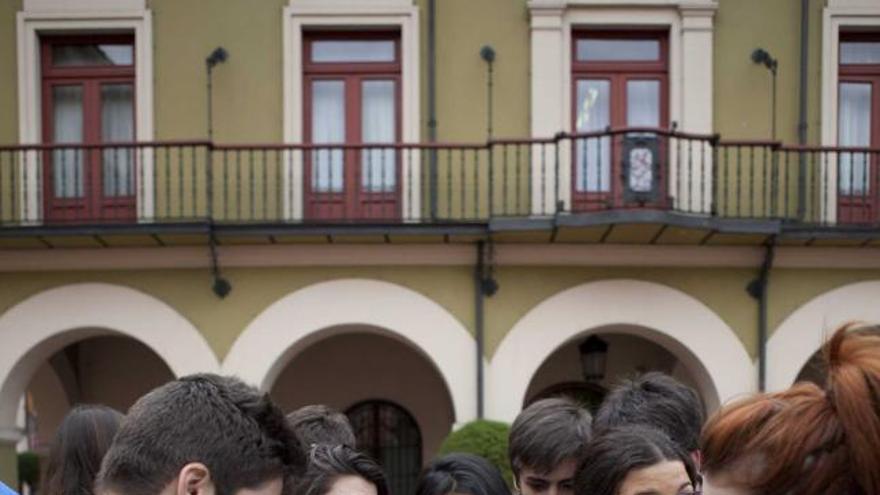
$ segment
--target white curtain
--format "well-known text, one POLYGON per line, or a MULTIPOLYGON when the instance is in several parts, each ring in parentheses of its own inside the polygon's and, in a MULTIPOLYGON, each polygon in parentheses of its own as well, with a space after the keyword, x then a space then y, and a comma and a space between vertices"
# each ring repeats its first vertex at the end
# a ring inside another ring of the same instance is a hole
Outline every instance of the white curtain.
MULTIPOLYGON (((579 192, 606 192, 610 190, 610 141, 609 137, 597 138, 579 139, 576 144, 576 187, 579 192)), ((577 85, 577 114, 576 131, 581 132, 601 131, 610 125, 610 82, 606 80, 578 80, 577 85)))
MULTIPOLYGON (((364 143, 394 143, 396 134, 395 103, 395 82, 390 80, 371 80, 362 82, 362 138, 364 143)), ((363 190, 370 192, 382 192, 393 191, 396 186, 396 174, 395 151, 391 149, 383 149, 371 148, 363 152, 361 159, 361 173, 363 190)))
MULTIPOLYGON (((871 125, 871 84, 863 83, 840 83, 839 119, 839 146, 870 147, 871 125)), ((841 195, 864 195, 870 180, 869 155, 862 153, 841 153, 839 161, 839 177, 838 181, 841 195)))
MULTIPOLYGON (((53 143, 81 143, 83 138, 83 111, 82 86, 54 86, 52 90, 53 94, 53 143)), ((83 155, 82 149, 57 149, 52 152, 54 196, 60 198, 82 197, 84 193, 84 178, 83 155)))
MULTIPOLYGON (((345 81, 337 81, 314 81, 312 85, 312 142, 316 144, 337 144, 345 142, 345 81)), ((344 185, 344 154, 342 149, 333 149, 327 148, 314 150, 312 154, 312 172, 311 183, 313 191, 324 192, 342 192, 344 185)))
MULTIPOLYGON (((106 143, 134 141, 133 89, 131 84, 109 84, 101 86, 101 105, 102 141, 106 143)), ((122 148, 111 148, 103 150, 103 196, 129 196, 134 194, 134 150, 128 147, 122 148)))

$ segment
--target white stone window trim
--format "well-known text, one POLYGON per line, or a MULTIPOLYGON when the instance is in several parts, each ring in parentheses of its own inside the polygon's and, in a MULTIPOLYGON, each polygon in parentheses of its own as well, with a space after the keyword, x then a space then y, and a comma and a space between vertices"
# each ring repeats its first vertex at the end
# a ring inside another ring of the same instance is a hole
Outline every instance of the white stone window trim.
MULTIPOLYGON (((531 132, 533 138, 548 138, 561 130, 572 131, 572 41, 574 31, 593 28, 658 28, 669 29, 668 87, 669 119, 677 124, 680 131, 699 134, 710 134, 713 129, 713 19, 718 3, 712 0, 530 0, 528 6, 531 16, 531 132)), ((540 157, 532 161, 532 214, 542 216, 555 211, 557 198, 567 212, 571 209, 571 171, 569 146, 562 146, 560 151, 559 190, 554 192, 556 171, 552 168, 543 167, 540 157)), ((699 211, 708 211, 711 204, 711 189, 696 188, 691 199, 684 190, 679 194, 674 160, 670 160, 668 191, 678 205, 695 205, 699 211)), ((691 167, 690 181, 712 181, 712 163, 707 157, 700 166, 691 167)))
MULTIPOLYGON (((304 139, 303 89, 303 30, 313 28, 328 28, 352 31, 363 29, 390 28, 399 30, 401 62, 401 138, 404 143, 418 142, 420 135, 420 100, 419 95, 420 45, 418 8, 409 0, 292 0, 283 11, 283 137, 285 143, 302 143, 304 139)), ((420 215, 421 193, 420 152, 401 153, 400 188, 401 215, 408 221, 418 221, 420 215)), ((293 168, 283 175, 283 211, 286 219, 299 220, 304 219, 304 184, 307 179, 304 173, 303 152, 288 152, 283 161, 293 168)))
MULTIPOLYGON (((841 31, 850 28, 874 28, 880 30, 880 5, 869 0, 831 0, 828 6, 823 9, 822 35, 821 138, 822 146, 837 146, 838 142, 839 51, 841 31)), ((826 168, 823 172, 823 176, 828 178, 823 191, 822 206, 822 219, 827 223, 834 224, 837 220, 837 194, 838 196, 836 158, 832 153, 822 166, 826 168)))
MULTIPOLYGON (((152 141, 154 136, 153 92, 154 88, 152 48, 152 15, 149 9, 126 11, 94 11, 80 12, 22 11, 17 14, 17 50, 19 129, 19 143, 24 144, 38 144, 42 142, 40 36, 44 34, 97 34, 127 32, 134 34, 135 66, 135 141, 152 141)), ((20 165, 19 181, 22 194, 20 208, 22 214, 21 221, 26 224, 37 224, 41 222, 43 192, 39 186, 36 167, 39 162, 35 153, 27 153, 20 165)), ((137 201, 137 219, 148 219, 153 217, 155 206, 153 200, 153 166, 149 154, 146 150, 138 165, 137 175, 142 181, 142 185, 137 187, 139 194, 137 201)))

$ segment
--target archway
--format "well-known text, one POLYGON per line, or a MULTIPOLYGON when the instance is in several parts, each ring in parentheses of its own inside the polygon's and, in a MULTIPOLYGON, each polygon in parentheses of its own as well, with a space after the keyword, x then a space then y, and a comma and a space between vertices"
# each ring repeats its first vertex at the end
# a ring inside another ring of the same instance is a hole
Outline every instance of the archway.
POLYGON ((880 281, 866 281, 843 286, 824 293, 812 299, 798 308, 779 325, 767 342, 767 386, 770 391, 783 390, 791 386, 816 352, 836 328, 849 322, 880 323, 880 281))
POLYGON ((553 353, 569 344, 608 327, 613 327, 616 334, 635 336, 661 346, 674 356, 693 379, 710 412, 735 396, 753 391, 755 387, 753 364, 739 339, 721 318, 698 300, 678 290, 656 283, 634 280, 604 280, 573 287, 557 294, 540 303, 519 320, 501 343, 492 360, 489 378, 489 403, 492 418, 513 421, 526 399, 529 387, 541 366, 553 353))

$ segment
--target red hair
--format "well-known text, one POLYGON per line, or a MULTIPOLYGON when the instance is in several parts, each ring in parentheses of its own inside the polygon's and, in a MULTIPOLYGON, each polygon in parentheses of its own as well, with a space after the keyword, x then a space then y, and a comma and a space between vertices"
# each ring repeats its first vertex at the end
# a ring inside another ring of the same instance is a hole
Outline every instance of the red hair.
POLYGON ((832 493, 863 494, 880 494, 880 365, 880 326, 851 330, 852 324, 838 329, 822 349, 827 371, 827 383, 823 388, 811 383, 800 383, 783 392, 757 395, 730 405, 717 412, 706 424, 701 440, 704 471, 709 474, 727 473, 743 487, 761 493, 795 493, 809 495, 832 493))

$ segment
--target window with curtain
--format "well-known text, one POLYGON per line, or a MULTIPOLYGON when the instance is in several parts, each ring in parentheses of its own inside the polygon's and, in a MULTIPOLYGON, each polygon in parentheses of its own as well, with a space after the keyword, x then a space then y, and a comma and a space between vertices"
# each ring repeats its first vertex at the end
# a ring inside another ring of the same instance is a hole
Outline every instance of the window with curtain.
MULTIPOLYGON (((839 145, 849 147, 869 147, 871 143, 871 114, 872 88, 871 84, 861 83, 845 83, 840 83, 839 106, 839 145)), ((864 193, 871 177, 868 165, 869 157, 866 153, 841 153, 839 161, 839 189, 841 194, 849 195, 854 194, 858 195, 864 193)))

